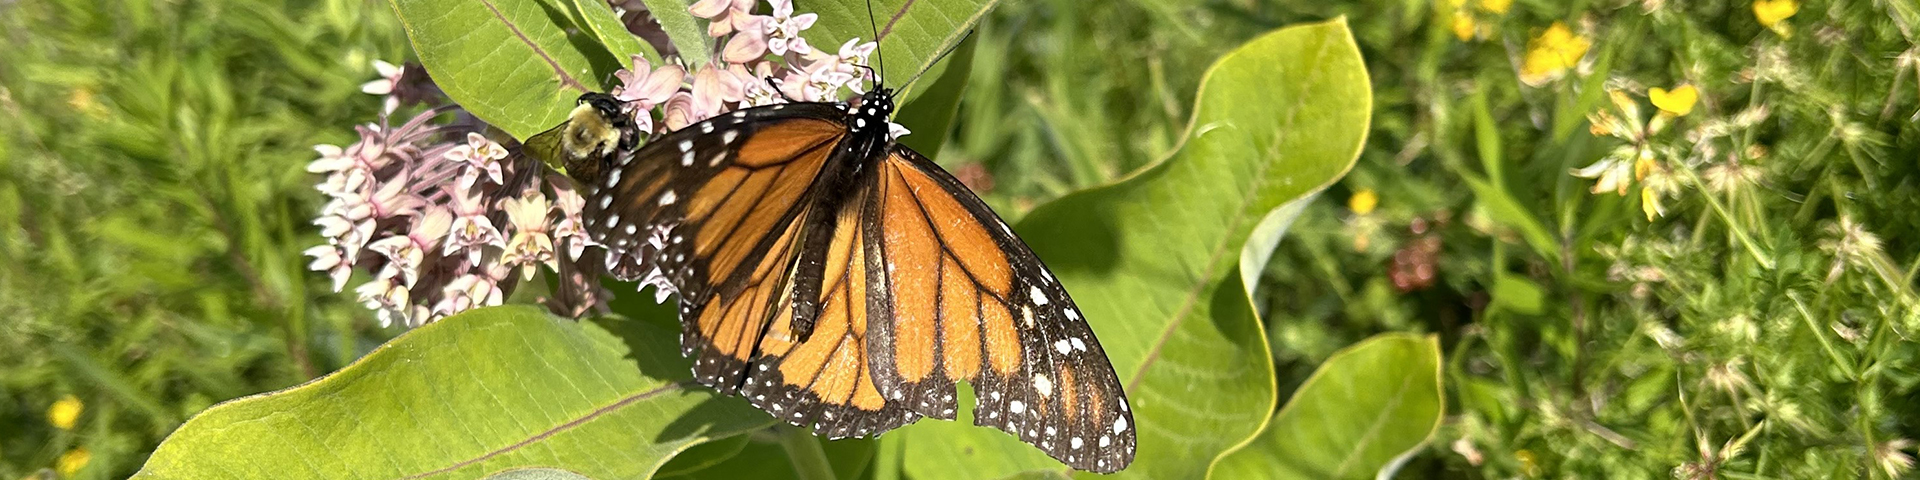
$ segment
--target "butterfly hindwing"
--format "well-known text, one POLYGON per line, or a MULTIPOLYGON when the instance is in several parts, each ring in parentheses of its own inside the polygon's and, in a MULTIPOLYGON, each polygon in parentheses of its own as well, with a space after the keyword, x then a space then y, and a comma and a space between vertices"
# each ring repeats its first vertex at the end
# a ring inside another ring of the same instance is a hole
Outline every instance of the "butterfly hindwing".
POLYGON ((870 291, 891 292, 891 298, 872 304, 869 342, 878 386, 886 397, 931 418, 953 419, 955 380, 969 380, 977 396, 974 423, 1003 429, 1077 469, 1111 472, 1131 462, 1135 444, 1131 413, 1114 370, 1076 306, 1049 271, 985 204, 933 162, 900 145, 878 166, 880 211, 864 229, 878 232, 867 245, 869 258, 886 267, 870 277, 870 291))

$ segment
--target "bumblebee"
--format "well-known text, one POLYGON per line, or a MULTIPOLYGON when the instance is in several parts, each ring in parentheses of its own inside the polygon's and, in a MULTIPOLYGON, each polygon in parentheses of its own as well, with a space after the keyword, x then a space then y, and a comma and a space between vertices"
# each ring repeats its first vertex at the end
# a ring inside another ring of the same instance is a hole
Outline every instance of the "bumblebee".
POLYGON ((570 112, 566 121, 551 129, 529 138, 524 147, 527 154, 565 172, 573 178, 596 178, 611 165, 617 152, 631 149, 637 144, 639 134, 631 118, 622 112, 621 101, 606 93, 590 92, 580 96, 574 109, 570 112))

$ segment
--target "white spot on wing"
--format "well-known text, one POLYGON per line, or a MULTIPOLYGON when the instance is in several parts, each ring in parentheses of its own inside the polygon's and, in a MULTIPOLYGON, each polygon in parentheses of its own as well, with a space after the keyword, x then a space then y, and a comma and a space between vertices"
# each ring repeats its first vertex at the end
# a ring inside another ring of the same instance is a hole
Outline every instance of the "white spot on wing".
POLYGON ((668 191, 663 195, 662 195, 659 201, 659 205, 663 206, 672 205, 677 199, 676 193, 672 191, 668 191))
POLYGON ((714 125, 710 122, 702 122, 700 125, 701 133, 711 133, 714 129, 714 125))
POLYGON ((687 152, 691 150, 693 143, 691 140, 683 140, 678 143, 678 148, 683 152, 687 152))
POLYGON ((1036 305, 1047 305, 1049 301, 1048 297, 1036 286, 1032 286, 1029 291, 1031 299, 1036 305))
POLYGON ((1077 351, 1086 351, 1087 349, 1086 344, 1078 337, 1070 338, 1070 342, 1073 349, 1077 351))
POLYGON ((1127 419, 1123 416, 1116 419, 1113 425, 1113 433, 1118 434, 1125 432, 1128 426, 1127 419))
POLYGON ((1084 443, 1081 437, 1072 437, 1070 440, 1070 445, 1072 449, 1078 449, 1082 447, 1084 443))
POLYGON ((1047 396, 1051 394, 1051 387, 1053 386, 1049 378, 1043 374, 1036 374, 1032 382, 1035 390, 1043 396, 1047 396))
POLYGON ((1065 354, 1069 352, 1071 347, 1070 341, 1065 339, 1055 341, 1054 346, 1056 351, 1061 354, 1065 354))
POLYGON ((1021 401, 1015 400, 1009 403, 1009 409, 1012 413, 1017 414, 1024 413, 1026 409, 1025 404, 1021 401))
POLYGON ((684 166, 689 166, 693 163, 694 157, 694 152, 690 151, 686 151, 683 156, 680 163, 684 166))
POLYGON ((731 144, 738 138, 739 132, 738 130, 728 130, 722 134, 723 143, 731 144))

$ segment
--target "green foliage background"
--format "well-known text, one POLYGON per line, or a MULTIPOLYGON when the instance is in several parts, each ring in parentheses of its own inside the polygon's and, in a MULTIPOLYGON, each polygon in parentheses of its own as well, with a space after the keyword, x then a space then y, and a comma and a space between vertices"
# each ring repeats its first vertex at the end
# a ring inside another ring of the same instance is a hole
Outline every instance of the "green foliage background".
MULTIPOLYGON (((1800 5, 1786 36, 1761 26, 1749 1, 1516 1, 1499 13, 1482 1, 1128 0, 1089 10, 1076 0, 1005 0, 983 21, 973 39, 969 86, 939 157, 943 164, 993 179, 982 196, 1011 218, 1062 195, 1111 182, 1169 154, 1183 138, 1203 71, 1224 53, 1276 27, 1346 16, 1371 76, 1373 113, 1365 149, 1348 177, 1305 207, 1250 290, 1270 342, 1280 414, 1211 472, 1281 472, 1262 457, 1292 455, 1283 404, 1293 391, 1336 391, 1315 369, 1383 357, 1406 369, 1421 359, 1365 354, 1380 332, 1432 333, 1439 347, 1446 419, 1436 437, 1404 459, 1401 477, 1766 478, 1907 477, 1920 427, 1913 336, 1919 199, 1920 7, 1903 0, 1810 1, 1800 5), (1605 91, 1623 90, 1650 116, 1646 90, 1685 83, 1701 89, 1699 106, 1647 140, 1683 186, 1666 197, 1667 215, 1647 220, 1637 195, 1590 194, 1591 181, 1568 175, 1628 142, 1589 131, 1588 115, 1614 108, 1605 91), (1518 80, 1532 41, 1556 21, 1592 43, 1588 55, 1566 78, 1530 86, 1518 80), (1433 272, 1430 286, 1402 288, 1394 278, 1423 265, 1433 272), (1362 191, 1376 193, 1379 207, 1357 212, 1346 200, 1362 191), (1754 180, 1713 183, 1731 168, 1748 168, 1754 180), (1719 122, 1730 134, 1703 140, 1693 133, 1719 122), (1461 14, 1473 18, 1474 38, 1455 36, 1461 14), (1764 119, 1735 125, 1740 114, 1760 109, 1764 119)), ((308 221, 321 203, 303 169, 314 144, 351 142, 351 125, 372 120, 380 100, 357 92, 372 59, 411 59, 403 28, 386 2, 237 0, 99 2, 56 0, 0 4, 0 309, 0 479, 32 476, 81 448, 91 457, 77 478, 122 478, 138 470, 165 436, 216 402, 299 384, 352 363, 395 335, 305 267, 299 251, 320 240, 308 221), (72 430, 51 426, 47 409, 68 394, 86 406, 72 430)), ((690 449, 660 472, 695 476, 730 456, 780 451, 778 435, 757 433, 690 449)), ((842 473, 902 455, 884 442, 828 442, 826 455, 842 473)))

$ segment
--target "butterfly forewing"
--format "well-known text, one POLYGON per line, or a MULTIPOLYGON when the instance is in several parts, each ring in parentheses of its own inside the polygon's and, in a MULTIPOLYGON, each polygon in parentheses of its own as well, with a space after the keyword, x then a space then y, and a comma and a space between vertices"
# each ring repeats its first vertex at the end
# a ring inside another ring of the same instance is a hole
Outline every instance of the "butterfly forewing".
MULTIPOLYGON (((584 214, 591 237, 606 248, 606 267, 619 279, 632 281, 655 273, 674 285, 681 297, 682 318, 691 320, 710 303, 737 299, 752 283, 754 272, 775 249, 777 241, 798 214, 801 198, 826 160, 826 153, 845 133, 844 126, 831 119, 841 111, 830 104, 795 104, 727 113, 652 140, 643 147, 621 156, 594 178, 576 178, 592 190, 584 214)), ((683 353, 692 354, 695 346, 711 343, 696 321, 683 321, 683 353)))

